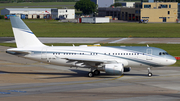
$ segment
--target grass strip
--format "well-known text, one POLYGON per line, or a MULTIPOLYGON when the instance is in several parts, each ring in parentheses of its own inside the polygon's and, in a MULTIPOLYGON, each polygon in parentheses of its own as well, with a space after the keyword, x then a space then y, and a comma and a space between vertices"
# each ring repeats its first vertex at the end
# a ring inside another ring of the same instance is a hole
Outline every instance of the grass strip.
MULTIPOLYGON (((180 37, 180 32, 179 27, 180 29, 180 24, 174 23, 150 23, 146 24, 134 23, 118 23, 98 24, 87 24, 69 23, 65 23, 59 22, 55 20, 47 20, 44 19, 40 20, 24 20, 24 21, 35 34, 39 37, 153 37, 165 37, 167 38, 172 37, 176 37, 174 38, 180 37)), ((0 20, 0 28, 1 32, 0 33, 0 37, 13 37, 11 25, 9 20, 0 20)))

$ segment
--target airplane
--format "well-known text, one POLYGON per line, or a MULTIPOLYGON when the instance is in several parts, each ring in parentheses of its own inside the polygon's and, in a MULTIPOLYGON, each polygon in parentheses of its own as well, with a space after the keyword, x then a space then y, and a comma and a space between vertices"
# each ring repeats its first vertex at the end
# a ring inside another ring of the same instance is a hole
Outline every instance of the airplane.
POLYGON ((25 58, 37 61, 55 65, 71 67, 89 68, 91 70, 88 74, 89 78, 100 74, 100 72, 104 72, 108 74, 115 75, 123 75, 125 71, 126 72, 129 72, 131 69, 131 67, 144 67, 148 69, 148 74, 147 76, 151 77, 152 75, 151 68, 154 67, 158 67, 171 65, 175 63, 176 63, 176 59, 172 56, 168 54, 165 50, 159 48, 146 46, 148 47, 142 46, 144 47, 136 46, 111 46, 113 47, 107 46, 101 46, 97 45, 91 46, 86 45, 74 46, 49 46, 45 45, 39 41, 39 40, 35 35, 22 20, 18 17, 10 17, 12 28, 14 35, 17 48, 13 48, 9 49, 6 50, 7 53, 19 56, 25 58))

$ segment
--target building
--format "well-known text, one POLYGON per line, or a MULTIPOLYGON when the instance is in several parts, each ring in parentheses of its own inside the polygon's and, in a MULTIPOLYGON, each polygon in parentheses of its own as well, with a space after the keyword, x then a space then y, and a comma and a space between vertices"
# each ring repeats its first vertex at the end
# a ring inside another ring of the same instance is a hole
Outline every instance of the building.
POLYGON ((120 19, 121 13, 121 8, 107 8, 103 7, 105 8, 98 8, 98 16, 101 17, 108 16, 112 16, 112 18, 118 18, 120 21, 121 17, 120 19))
POLYGON ((78 18, 80 19, 79 22, 80 23, 109 23, 110 22, 108 17, 81 17, 83 18, 78 18))
POLYGON ((116 0, 90 0, 99 6, 98 7, 98 8, 103 7, 109 7, 116 2, 114 1, 116 0))
POLYGON ((176 21, 178 14, 177 15, 178 11, 178 3, 176 2, 159 2, 145 3, 146 2, 142 3, 142 8, 140 12, 141 12, 141 19, 146 19, 150 22, 176 22, 176 21))
POLYGON ((58 9, 58 16, 61 20, 62 18, 69 19, 75 19, 75 9, 58 9))
POLYGON ((124 7, 134 7, 135 2, 117 2, 115 3, 119 3, 124 7))
POLYGON ((19 16, 23 14, 24 15, 26 15, 26 18, 30 18, 28 19, 35 18, 39 18, 50 17, 50 14, 53 19, 54 19, 58 17, 58 9, 56 8, 6 8, 1 10, 1 15, 8 15, 13 14, 19 16))
POLYGON ((22 15, 25 15, 25 18, 31 19, 35 19, 39 18, 41 19, 46 18, 50 18, 54 19, 62 17, 65 19, 75 19, 75 9, 65 9, 49 8, 6 8, 1 10, 1 15, 14 15, 18 16, 22 18, 22 15))
POLYGON ((178 3, 178 18, 180 21, 180 3, 178 3))
POLYGON ((114 18, 118 18, 120 20, 135 21, 139 21, 140 19, 144 20, 148 20, 148 22, 176 22, 179 13, 178 12, 178 6, 177 2, 143 2, 141 3, 135 3, 133 7, 128 7, 110 8, 98 8, 99 14, 99 16, 112 16, 114 18))

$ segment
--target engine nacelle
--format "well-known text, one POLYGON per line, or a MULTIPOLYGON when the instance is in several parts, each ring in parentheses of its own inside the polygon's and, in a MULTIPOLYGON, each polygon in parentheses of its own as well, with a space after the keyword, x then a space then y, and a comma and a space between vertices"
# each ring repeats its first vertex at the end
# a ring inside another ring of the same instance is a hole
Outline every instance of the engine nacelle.
POLYGON ((123 65, 124 64, 105 64, 103 70, 104 68, 103 72, 104 70, 107 74, 118 75, 122 75, 124 70, 123 65))
POLYGON ((132 67, 124 67, 124 72, 130 72, 131 68, 132 67))

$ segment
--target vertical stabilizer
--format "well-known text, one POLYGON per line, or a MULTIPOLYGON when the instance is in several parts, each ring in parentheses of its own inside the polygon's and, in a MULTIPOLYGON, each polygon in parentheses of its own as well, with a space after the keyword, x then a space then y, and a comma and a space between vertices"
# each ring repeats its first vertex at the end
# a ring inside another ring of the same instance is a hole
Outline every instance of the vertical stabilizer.
POLYGON ((39 40, 28 27, 19 17, 15 17, 13 16, 11 17, 10 18, 12 27, 16 43, 16 44, 18 48, 33 47, 40 46, 44 46, 44 44, 42 44, 39 40))

